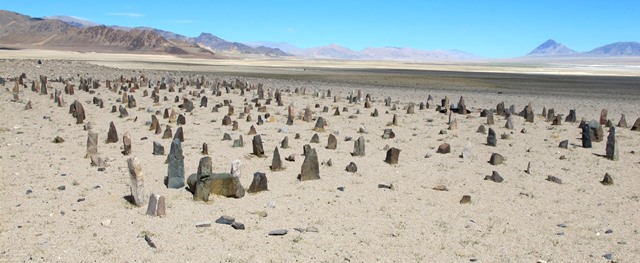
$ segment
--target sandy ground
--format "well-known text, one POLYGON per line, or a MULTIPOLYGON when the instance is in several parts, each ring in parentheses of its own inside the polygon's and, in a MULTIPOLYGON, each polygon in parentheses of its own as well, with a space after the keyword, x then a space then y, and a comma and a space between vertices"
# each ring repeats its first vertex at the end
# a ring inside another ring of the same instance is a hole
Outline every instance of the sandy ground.
MULTIPOLYGON (((300 182, 297 179, 303 161, 302 148, 314 134, 314 123, 297 120, 292 127, 286 124, 286 107, 266 105, 276 122, 256 125, 258 111, 252 110, 253 123, 236 118, 256 91, 247 92, 243 98, 237 89, 218 98, 205 89, 210 106, 187 113, 183 145, 186 174, 196 173, 202 143, 208 144, 214 172, 228 172, 233 160, 242 160, 242 185, 249 187, 254 172, 266 172, 270 190, 237 199, 215 196, 209 203, 195 202, 187 189, 167 189, 162 182, 167 174, 166 156, 152 156, 152 141, 161 142, 168 153, 171 141, 147 130, 153 112, 171 107, 180 113, 185 113, 172 101, 175 96, 191 98, 198 107, 200 99, 186 94, 197 88, 189 86, 186 91, 160 94, 171 98, 155 106, 149 97, 142 97, 142 89, 134 93, 139 109, 129 109, 129 118, 119 118, 110 108, 122 96, 104 89, 104 80, 148 75, 154 82, 163 77, 196 79, 204 74, 207 81, 236 79, 229 65, 217 65, 225 70, 193 70, 188 61, 151 58, 165 63, 131 60, 118 63, 124 57, 69 55, 71 60, 56 61, 46 59, 39 65, 30 56, 2 51, 0 58, 27 58, 1 61, 1 78, 13 78, 24 72, 29 82, 42 74, 51 78, 71 78, 78 85, 80 77, 100 79, 103 86, 94 95, 76 89, 75 95, 63 95, 67 105, 57 108, 49 96, 36 94, 28 88, 20 88, 20 101, 11 102, 13 83, 8 83, 0 90, 0 262, 607 262, 606 254, 611 254, 612 262, 640 262, 640 131, 617 129, 620 161, 605 159, 605 142, 594 142, 592 149, 581 148, 579 123, 564 123, 554 127, 537 115, 534 124, 514 115, 515 130, 504 129, 505 119, 496 115, 496 124, 491 126, 499 135, 505 133, 510 139, 498 139, 497 147, 486 146, 486 135, 475 132, 478 126, 487 121, 478 116, 481 109, 495 109, 496 104, 515 105, 518 112, 531 101, 536 115, 542 111, 543 105, 565 115, 576 108, 578 119, 599 119, 600 109, 607 108, 615 124, 624 113, 630 126, 640 116, 640 92, 627 89, 623 100, 615 94, 593 97, 582 94, 580 86, 566 86, 562 92, 572 96, 516 91, 499 93, 483 88, 407 89, 385 82, 385 73, 377 76, 381 82, 378 86, 298 79, 285 80, 267 77, 278 69, 239 65, 245 74, 249 68, 256 76, 263 69, 266 77, 240 77, 250 83, 263 83, 266 89, 307 88, 307 96, 285 91, 283 98, 285 106, 293 103, 299 111, 308 106, 314 110, 313 117, 321 116, 329 123, 326 131, 319 133, 320 143, 310 145, 318 151, 320 163, 332 159, 333 166, 320 165, 320 180, 300 182), (135 156, 142 162, 145 192, 165 195, 168 214, 164 218, 145 216, 146 207, 135 207, 124 198, 130 194, 126 159, 135 156), (467 116, 456 115, 458 129, 446 131, 448 117, 429 108, 409 115, 403 109, 409 102, 426 102, 428 94, 438 103, 446 94, 455 104, 462 95, 472 113, 467 116), (98 152, 110 161, 105 171, 99 171, 85 158, 87 133, 68 112, 70 102, 80 101, 99 136, 98 152), (109 122, 114 121, 121 140, 125 132, 132 134, 132 156, 123 156, 122 143, 105 144, 109 122), (286 135, 291 149, 279 149, 282 157, 296 154, 296 162, 284 161, 285 171, 269 171, 273 150, 286 135), (225 99, 230 99, 237 112, 232 119, 239 121, 240 131, 232 131, 230 126, 221 126, 226 107, 213 114, 211 108, 225 99), (262 136, 267 158, 251 156, 251 136, 246 134, 252 124, 262 136), (345 100, 349 92, 371 93, 375 100, 371 110, 345 100), (353 141, 345 141, 346 136, 366 139, 366 157, 352 157, 353 141), (227 225, 213 223, 219 217, 226 214, 245 224, 246 230, 235 230, 227 225), (398 165, 385 164, 385 145, 401 149, 398 165), (225 132, 235 139, 241 134, 244 136, 245 148, 231 148, 231 141, 221 141, 225 132), (494 166, 488 163, 491 153, 499 153, 507 158, 503 165, 494 166), (328 90, 342 99, 335 104, 331 98, 321 99, 310 95, 328 90), (329 133, 337 134, 338 146, 336 150, 325 149, 329 133), (505 182, 497 183, 482 179, 497 170, 505 182), (450 154, 437 154, 436 149, 441 143, 450 143, 452 151, 450 154), (385 128, 392 128, 397 137, 385 141, 381 136, 385 128), (382 100, 389 95, 399 108, 393 112, 382 100), (288 229, 287 236, 268 236, 269 230, 288 229), (610 186, 600 184, 606 172, 612 175, 614 184, 610 186), (104 99, 105 109, 90 104, 94 96, 104 99), (349 162, 357 163, 358 171, 355 174, 344 171, 349 162), (561 185, 545 180, 549 174, 563 179, 561 185), (297 232, 294 228, 316 227, 318 232, 297 232), (196 228, 196 222, 212 221, 212 227, 196 228), (569 149, 562 149, 557 146, 561 140, 570 140, 569 149), (158 248, 150 248, 143 238, 146 233, 158 248), (463 195, 471 195, 471 204, 459 204, 463 195), (397 113, 399 126, 386 126, 397 113), (314 107, 315 103, 330 108, 328 114, 314 107), (460 158, 465 147, 470 149, 471 157, 460 158), (334 107, 349 109, 334 117, 334 107), (51 141, 58 135, 66 141, 58 145, 51 141), (394 184, 393 190, 378 187, 379 184, 394 184), (432 190, 438 185, 445 185, 449 191, 432 190), (366 126, 368 134, 357 133, 360 126, 366 126), (33 110, 22 110, 29 99, 33 110), (376 107, 380 117, 369 116, 376 107), (265 218, 254 214, 259 211, 267 212, 265 218), (523 171, 531 163, 531 175, 523 171), (292 138, 298 133, 302 136, 297 140, 292 138)), ((64 89, 62 83, 52 82, 49 91, 64 89)), ((163 128, 169 121, 158 116, 163 128)), ((64 57, 51 53, 49 59, 64 57)))

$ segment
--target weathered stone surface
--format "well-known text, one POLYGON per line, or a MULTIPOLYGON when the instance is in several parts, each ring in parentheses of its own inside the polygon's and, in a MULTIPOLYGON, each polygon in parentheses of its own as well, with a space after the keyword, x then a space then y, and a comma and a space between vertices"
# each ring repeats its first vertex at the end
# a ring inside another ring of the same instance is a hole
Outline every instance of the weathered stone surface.
POLYGON ((162 217, 166 215, 165 197, 160 195, 154 194, 153 193, 150 197, 146 214, 151 216, 155 216, 162 217))
POLYGON ((160 125, 158 120, 156 116, 155 115, 151 115, 151 122, 150 126, 149 131, 154 131, 158 130, 158 129, 160 125))
POLYGON ((161 143, 157 142, 158 141, 153 141, 153 155, 164 155, 165 153, 164 148, 161 143))
POLYGON ((619 159, 619 151, 617 145, 616 132, 615 127, 610 127, 609 134, 607 139, 606 148, 606 157, 611 160, 615 161, 619 159))
POLYGON ((282 159, 281 158, 279 152, 278 147, 275 147, 273 155, 272 163, 270 167, 271 171, 278 171, 283 169, 282 159))
POLYGON ((186 118, 183 116, 185 115, 179 114, 177 118, 176 124, 179 125, 185 125, 186 123, 186 118))
POLYGON ((184 158, 180 140, 178 139, 174 139, 171 144, 170 151, 168 155, 168 167, 167 186, 168 188, 177 189, 181 188, 185 186, 184 181, 185 180, 184 173, 184 158))
POLYGON ((90 157, 98 154, 98 145, 97 147, 98 141, 98 133, 90 130, 88 133, 87 141, 86 152, 85 158, 90 158, 90 157))
POLYGON ((203 143, 202 147, 202 151, 200 152, 204 155, 208 155, 209 154, 208 149, 208 145, 207 143, 203 143))
POLYGON ((131 152, 131 138, 129 132, 125 132, 125 133, 123 136, 123 149, 124 149, 122 153, 125 155, 129 155, 131 152))
POLYGON ((245 190, 240 181, 239 177, 232 175, 228 173, 214 173, 211 179, 211 193, 227 197, 234 198, 242 198, 245 194, 245 190))
POLYGON ((253 154, 259 157, 263 157, 264 155, 264 150, 262 140, 260 135, 255 135, 252 140, 253 154))
POLYGON ((119 141, 119 140, 114 122, 110 122, 110 125, 107 137, 106 143, 115 143, 119 141))
POLYGON ((300 181, 315 180, 320 179, 319 166, 318 157, 317 153, 315 149, 311 148, 305 154, 305 158, 302 165, 301 169, 301 173, 297 176, 300 181))
POLYGON ((137 206, 141 206, 145 204, 144 187, 144 181, 139 160, 135 157, 127 159, 127 162, 130 176, 131 186, 130 184, 131 194, 131 199, 133 204, 137 206))
POLYGON ((501 177, 497 171, 492 171, 492 175, 491 176, 487 176, 483 179, 485 180, 489 180, 497 183, 501 183, 504 179, 501 177))
POLYGON ((233 146, 231 146, 235 148, 238 147, 244 147, 244 143, 243 136, 241 135, 239 135, 239 139, 233 141, 233 146))
POLYGON ((357 139, 359 140, 354 141, 354 151, 350 154, 353 156, 365 156, 365 140, 363 136, 361 136, 357 139))
POLYGON ((602 181, 601 180, 601 184, 606 185, 612 185, 614 181, 613 180, 613 179, 609 173, 606 173, 602 181))
POLYGON ((451 152, 451 148, 449 144, 448 143, 444 143, 440 145, 439 146, 437 149, 437 153, 446 154, 450 153, 451 152))
POLYGON ((212 167, 212 162, 210 157, 206 156, 201 158, 199 162, 197 173, 196 172, 194 180, 193 175, 189 176, 187 183, 189 187, 193 193, 194 200, 199 201, 208 201, 211 191, 211 178, 213 174, 212 167))
POLYGON ((327 149, 335 150, 337 147, 337 139, 334 134, 329 134, 328 140, 326 148, 327 149))
POLYGON ((255 193, 263 191, 268 191, 268 181, 265 173, 258 172, 254 173, 254 174, 252 182, 250 186, 247 190, 248 193, 255 193))
POLYGON ((487 139, 487 145, 490 146, 494 146, 494 148, 497 144, 497 139, 495 131, 491 128, 489 128, 487 139))
POLYGON ((401 151, 401 150, 394 147, 391 147, 393 148, 388 149, 386 155, 385 162, 389 164, 396 164, 398 163, 399 155, 401 151))
POLYGON ((504 158, 503 156, 497 153, 492 153, 492 154, 490 158, 489 163, 493 165, 499 165, 503 163, 505 159, 504 158))

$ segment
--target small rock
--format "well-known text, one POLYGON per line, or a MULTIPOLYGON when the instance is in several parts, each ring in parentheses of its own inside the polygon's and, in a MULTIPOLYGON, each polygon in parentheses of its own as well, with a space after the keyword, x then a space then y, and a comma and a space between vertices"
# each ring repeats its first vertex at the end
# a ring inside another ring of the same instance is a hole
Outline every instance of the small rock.
POLYGON ((105 226, 109 226, 111 224, 112 220, 110 219, 106 219, 102 221, 101 220, 101 225, 107 227, 105 226))
POLYGON ((230 216, 224 215, 223 215, 215 221, 216 223, 221 224, 225 224, 229 225, 235 222, 235 218, 230 216))
POLYGON ((614 256, 610 253, 608 253, 604 255, 604 258, 608 260, 611 260, 613 257, 614 256))
POLYGON ((62 191, 66 190, 66 186, 62 185, 63 186, 59 186, 57 189, 61 191, 62 191))
POLYGON ((231 223, 231 225, 234 229, 239 230, 244 230, 245 228, 244 224, 243 224, 239 222, 235 222, 231 223))
POLYGON ((273 236, 282 236, 287 234, 288 232, 288 230, 286 229, 281 229, 277 230, 274 230, 269 232, 268 235, 273 236))
POLYGON ((211 222, 209 221, 204 221, 200 222, 197 222, 196 225, 197 228, 207 227, 211 227, 211 222))
POLYGON ((600 182, 604 185, 611 185, 613 184, 613 180, 611 176, 611 175, 608 174, 610 173, 606 173, 602 181, 600 182))
POLYGON ((337 190, 340 191, 344 191, 345 189, 345 187, 337 187, 337 190))
POLYGON ((605 231, 605 234, 609 234, 613 233, 613 230, 609 229, 605 231))
POLYGON ((432 188, 433 190, 442 191, 448 191, 447 187, 444 185, 439 185, 435 186, 434 188, 432 188))
POLYGON ((549 175, 546 180, 552 182, 559 184, 562 184, 562 180, 560 178, 553 176, 549 175))
POLYGON ((62 137, 58 136, 56 136, 53 141, 55 143, 63 143, 65 141, 62 137))
POLYGON ((347 165, 346 170, 347 172, 354 173, 357 171, 357 167, 355 163, 353 162, 351 162, 347 165))
POLYGON ((463 196, 460 201, 460 204, 466 204, 471 203, 471 199, 470 195, 463 195, 463 196))

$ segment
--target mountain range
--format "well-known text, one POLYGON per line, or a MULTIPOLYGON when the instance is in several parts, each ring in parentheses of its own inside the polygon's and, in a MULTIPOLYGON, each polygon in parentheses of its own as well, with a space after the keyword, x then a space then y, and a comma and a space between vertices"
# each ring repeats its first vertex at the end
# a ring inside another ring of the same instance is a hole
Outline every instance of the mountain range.
MULTIPOLYGON (((258 42, 242 43, 225 40, 205 31, 194 38, 163 30, 149 27, 124 27, 115 25, 107 26, 80 18, 67 16, 51 16, 40 18, 35 18, 9 11, 0 10, 0 47, 9 48, 33 48, 80 51, 85 52, 115 52, 169 54, 181 56, 214 57, 233 57, 239 55, 255 55, 269 57, 282 57, 293 56, 307 58, 353 60, 388 60, 417 62, 434 61, 468 61, 481 59, 481 57, 459 50, 422 50, 404 47, 369 47, 359 51, 355 51, 337 44, 302 49, 284 42, 258 42)), ((640 56, 640 42, 617 42, 585 52, 577 52, 562 44, 549 39, 523 57, 601 57, 640 56)))
POLYGON ((587 52, 578 52, 569 48, 563 44, 557 42, 551 39, 549 39, 526 55, 528 57, 621 57, 640 56, 640 43, 636 42, 618 42, 599 47, 587 52))

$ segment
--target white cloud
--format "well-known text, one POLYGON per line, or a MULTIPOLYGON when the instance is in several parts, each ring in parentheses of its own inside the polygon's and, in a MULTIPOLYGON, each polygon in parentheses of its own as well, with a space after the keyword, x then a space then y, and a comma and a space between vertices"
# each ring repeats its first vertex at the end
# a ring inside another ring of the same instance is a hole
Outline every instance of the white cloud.
POLYGON ((107 15, 114 16, 124 16, 133 18, 142 17, 143 15, 144 14, 137 13, 119 12, 115 12, 113 13, 107 13, 107 15))

